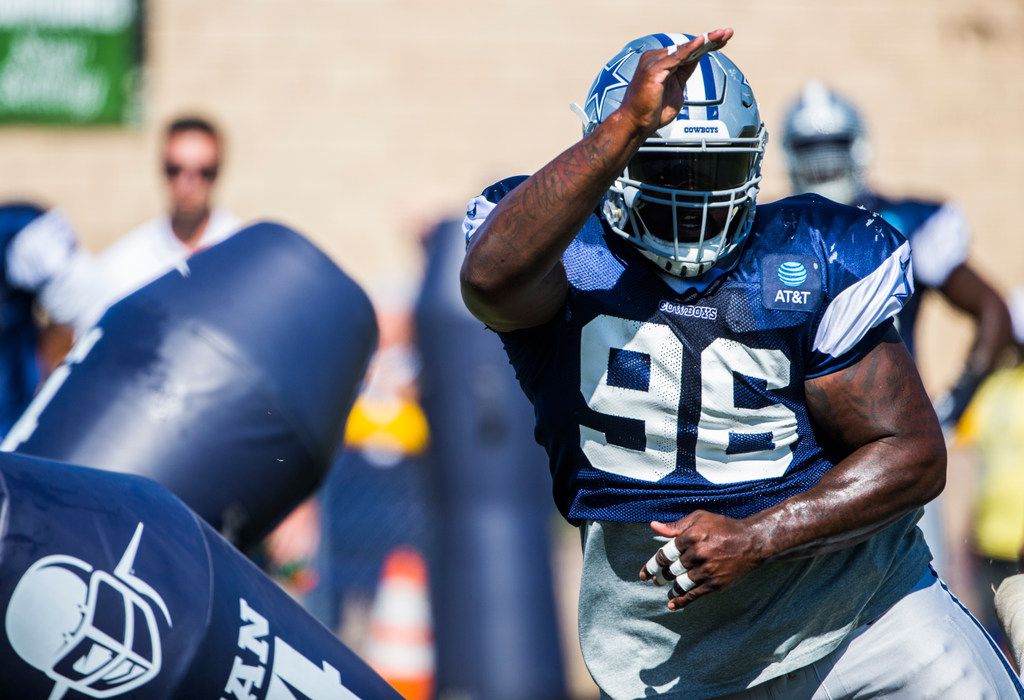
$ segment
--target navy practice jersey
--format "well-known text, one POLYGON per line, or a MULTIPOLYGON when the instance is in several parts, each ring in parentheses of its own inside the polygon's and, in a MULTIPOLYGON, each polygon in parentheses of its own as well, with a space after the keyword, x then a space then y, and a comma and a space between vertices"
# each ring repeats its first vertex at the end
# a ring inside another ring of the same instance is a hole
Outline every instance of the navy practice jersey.
POLYGON ((39 379, 36 357, 37 333, 32 310, 34 298, 34 293, 14 287, 8 279, 8 257, 14 236, 45 212, 30 204, 0 205, 0 436, 4 435, 31 399, 39 379))
MULTIPOLYGON (((536 439, 548 451, 557 506, 571 523, 590 519, 623 522, 672 521, 700 508, 739 519, 811 488, 839 460, 816 437, 805 402, 804 380, 834 372, 858 361, 880 342, 913 289, 908 242, 880 217, 809 194, 758 207, 751 233, 730 270, 703 288, 678 293, 662 279, 660 271, 630 244, 608 230, 596 214, 589 218, 562 258, 570 284, 566 304, 553 320, 539 327, 500 334, 520 382, 536 411, 536 439)), ((470 204, 464 229, 470 236, 502 196, 524 178, 498 182, 470 204)))
POLYGON ((857 204, 872 212, 876 212, 910 241, 915 280, 919 293, 905 304, 897 319, 897 325, 903 340, 913 354, 915 348, 914 335, 921 296, 920 292, 941 287, 953 271, 967 260, 970 235, 968 224, 962 210, 956 204, 907 199, 890 199, 874 193, 867 193, 858 200, 857 204))

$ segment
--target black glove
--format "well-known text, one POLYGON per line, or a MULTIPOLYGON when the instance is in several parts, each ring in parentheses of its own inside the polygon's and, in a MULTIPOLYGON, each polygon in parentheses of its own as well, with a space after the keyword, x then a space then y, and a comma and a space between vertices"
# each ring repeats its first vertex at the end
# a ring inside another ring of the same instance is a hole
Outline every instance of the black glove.
POLYGON ((944 394, 935 402, 934 407, 941 427, 945 433, 953 429, 967 408, 973 396, 982 382, 984 375, 970 370, 965 370, 951 389, 944 394))

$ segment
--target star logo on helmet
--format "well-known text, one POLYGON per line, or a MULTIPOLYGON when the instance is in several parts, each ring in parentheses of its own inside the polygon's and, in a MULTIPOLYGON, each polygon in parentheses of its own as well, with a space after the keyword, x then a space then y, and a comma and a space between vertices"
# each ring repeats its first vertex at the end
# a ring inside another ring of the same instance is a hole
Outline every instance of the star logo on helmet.
POLYGON ((605 98, 611 90, 627 87, 629 83, 629 79, 623 76, 619 72, 625 61, 635 54, 634 50, 629 50, 619 58, 606 65, 598 76, 588 98, 585 108, 589 116, 592 102, 594 105, 593 118, 596 122, 601 120, 605 98))

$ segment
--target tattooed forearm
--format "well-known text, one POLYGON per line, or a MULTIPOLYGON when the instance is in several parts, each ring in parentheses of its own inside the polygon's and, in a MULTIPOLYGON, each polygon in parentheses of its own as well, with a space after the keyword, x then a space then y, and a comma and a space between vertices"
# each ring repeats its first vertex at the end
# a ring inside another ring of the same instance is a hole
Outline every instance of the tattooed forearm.
POLYGON ((613 115, 584 139, 562 153, 502 199, 475 236, 462 270, 463 292, 468 306, 481 319, 498 329, 526 325, 561 305, 565 292, 565 281, 560 262, 561 255, 645 137, 634 125, 613 115))
POLYGON ((945 448, 935 415, 910 356, 894 332, 860 362, 839 372, 806 382, 805 391, 813 422, 828 438, 835 452, 844 456, 813 488, 747 520, 765 536, 773 558, 812 556, 861 542, 907 512, 926 503, 940 493, 945 477, 945 448))

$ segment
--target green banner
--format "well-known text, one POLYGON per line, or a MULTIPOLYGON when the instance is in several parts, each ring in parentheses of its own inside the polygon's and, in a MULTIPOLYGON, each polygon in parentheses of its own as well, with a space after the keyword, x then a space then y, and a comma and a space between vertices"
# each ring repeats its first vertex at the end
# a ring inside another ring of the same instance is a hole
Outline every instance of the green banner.
POLYGON ((110 124, 131 121, 137 112, 138 88, 141 59, 141 0, 0 0, 0 123, 110 124))

